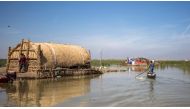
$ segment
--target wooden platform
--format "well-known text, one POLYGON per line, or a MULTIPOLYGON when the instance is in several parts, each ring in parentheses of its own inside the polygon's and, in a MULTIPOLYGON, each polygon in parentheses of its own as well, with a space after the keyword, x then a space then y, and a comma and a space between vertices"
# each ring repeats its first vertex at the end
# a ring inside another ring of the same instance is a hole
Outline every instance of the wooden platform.
POLYGON ((17 78, 38 78, 37 73, 35 72, 27 72, 23 73, 17 73, 17 78))
POLYGON ((67 76, 74 76, 87 75, 102 74, 102 72, 98 70, 92 69, 69 69, 59 68, 61 69, 46 70, 39 70, 35 72, 29 72, 21 73, 17 73, 17 78, 38 78, 36 79, 45 78, 54 78, 58 76, 62 76, 60 77, 67 76))

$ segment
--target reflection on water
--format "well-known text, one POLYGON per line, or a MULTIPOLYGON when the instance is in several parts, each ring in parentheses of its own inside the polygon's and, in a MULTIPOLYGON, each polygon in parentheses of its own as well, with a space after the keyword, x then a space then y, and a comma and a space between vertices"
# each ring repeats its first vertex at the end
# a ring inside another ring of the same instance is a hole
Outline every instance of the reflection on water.
POLYGON ((136 75, 143 72, 147 67, 138 67, 110 66, 115 68, 118 67, 120 72, 113 72, 105 73, 100 76, 90 76, 78 78, 73 77, 65 78, 52 79, 32 80, 23 80, 17 81, 12 84, 0 84, 0 106, 66 106, 64 107, 71 106, 89 106, 93 107, 102 106, 118 106, 122 107, 135 106, 135 107, 146 106, 190 106, 190 73, 188 73, 188 70, 182 70, 182 67, 168 66, 163 67, 163 66, 155 68, 157 75, 156 79, 148 79, 145 73, 138 77, 142 79, 135 78, 136 75))
POLYGON ((181 62, 179 63, 175 62, 177 63, 167 64, 163 63, 158 66, 158 68, 164 70, 168 68, 177 68, 181 70, 182 70, 183 73, 189 73, 190 75, 190 62, 181 62))
POLYGON ((149 90, 150 88, 149 95, 150 101, 151 103, 154 102, 155 99, 154 94, 154 80, 150 80, 150 84, 149 82, 150 85, 149 90))
POLYGON ((96 80, 96 79, 91 81, 91 91, 83 96, 73 98, 69 99, 64 102, 57 105, 55 106, 102 106, 100 107, 109 106, 129 107, 150 106, 172 106, 176 107, 181 106, 190 106, 190 97, 189 92, 190 94, 190 75, 184 75, 184 74, 179 68, 175 68, 169 67, 166 69, 155 69, 156 74, 157 72, 157 77, 154 81, 154 79, 148 79, 145 74, 140 77, 144 79, 135 79, 135 77, 138 73, 142 73, 137 70, 132 70, 132 66, 127 72, 115 72, 107 73, 103 74, 101 80, 100 78, 96 80))
POLYGON ((127 68, 129 69, 129 71, 142 72, 144 72, 147 68, 147 66, 131 66, 127 68))
POLYGON ((1 88, 6 90, 7 97, 6 104, 5 102, 4 106, 52 106, 60 102, 63 102, 64 100, 72 97, 81 96, 90 91, 90 79, 93 78, 97 77, 98 75, 95 76, 75 77, 76 78, 70 77, 54 79, 31 80, 19 80, 14 82, 16 83, 12 84, 6 84, 0 85, 1 88))

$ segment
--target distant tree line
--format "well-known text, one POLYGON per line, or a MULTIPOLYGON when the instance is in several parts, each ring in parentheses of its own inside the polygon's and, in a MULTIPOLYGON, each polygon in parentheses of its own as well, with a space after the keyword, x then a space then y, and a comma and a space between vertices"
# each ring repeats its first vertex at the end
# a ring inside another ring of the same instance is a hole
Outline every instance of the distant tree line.
POLYGON ((5 67, 6 65, 6 59, 0 59, 0 67, 5 67))

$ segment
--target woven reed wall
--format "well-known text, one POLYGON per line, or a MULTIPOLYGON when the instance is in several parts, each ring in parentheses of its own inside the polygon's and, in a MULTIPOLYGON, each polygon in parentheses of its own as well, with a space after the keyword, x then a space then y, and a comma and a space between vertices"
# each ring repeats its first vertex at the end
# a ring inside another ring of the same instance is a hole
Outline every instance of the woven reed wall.
POLYGON ((86 49, 79 46, 73 45, 60 44, 50 43, 32 43, 32 45, 36 50, 39 44, 41 47, 42 56, 41 59, 42 66, 47 67, 69 67, 75 65, 83 65, 89 62, 90 62, 90 55, 88 51, 86 49))
POLYGON ((7 71, 18 71, 19 65, 18 60, 19 62, 20 54, 21 53, 23 53, 28 59, 28 71, 33 72, 31 71, 36 70, 42 67, 43 68, 52 68, 61 67, 68 68, 74 66, 84 66, 91 63, 90 62, 91 59, 89 51, 88 51, 84 48, 80 46, 74 45, 63 44, 47 43, 35 43, 25 40, 24 40, 15 47, 9 50, 8 55, 7 67, 7 71), (40 46, 40 50, 39 49, 39 44, 40 46), (40 52, 40 56, 39 54, 39 50, 40 52))

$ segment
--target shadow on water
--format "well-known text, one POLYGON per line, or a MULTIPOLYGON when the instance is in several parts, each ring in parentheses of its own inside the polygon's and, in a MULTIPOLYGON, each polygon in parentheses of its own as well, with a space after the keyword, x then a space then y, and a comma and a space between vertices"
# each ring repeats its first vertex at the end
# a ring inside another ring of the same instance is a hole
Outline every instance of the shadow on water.
POLYGON ((69 98, 75 97, 77 96, 81 96, 90 91, 90 79, 99 77, 99 75, 88 75, 90 76, 85 76, 69 77, 53 79, 32 80, 18 80, 16 81, 12 84, 0 84, 0 87, 2 91, 6 92, 4 96, 6 96, 6 103, 3 104, 3 106, 20 106, 18 107, 27 106, 52 106, 69 98))

